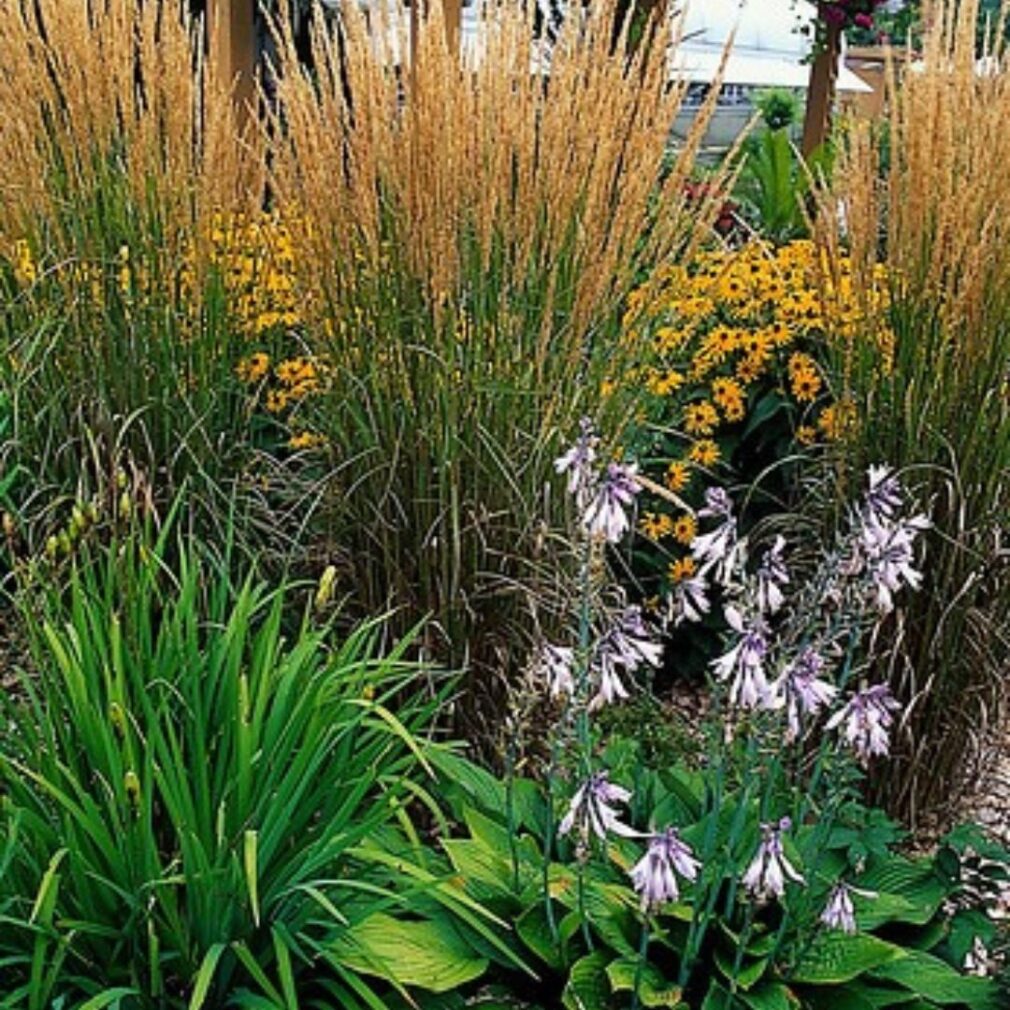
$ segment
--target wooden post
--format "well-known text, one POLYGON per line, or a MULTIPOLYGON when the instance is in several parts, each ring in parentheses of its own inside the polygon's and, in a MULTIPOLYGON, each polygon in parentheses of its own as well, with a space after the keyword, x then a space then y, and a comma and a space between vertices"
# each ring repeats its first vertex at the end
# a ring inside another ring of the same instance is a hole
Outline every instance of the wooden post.
POLYGON ((216 66, 219 78, 225 86, 233 87, 233 97, 239 124, 243 125, 253 104, 255 96, 256 43, 255 34, 255 0, 208 0, 208 29, 210 33, 210 52, 216 66))
POLYGON ((462 0, 443 0, 443 16, 444 16, 447 45, 450 53, 458 53, 460 44, 462 0))
POLYGON ((802 153, 806 159, 824 143, 829 134, 841 46, 841 26, 828 23, 823 49, 816 56, 811 68, 802 141, 802 153))

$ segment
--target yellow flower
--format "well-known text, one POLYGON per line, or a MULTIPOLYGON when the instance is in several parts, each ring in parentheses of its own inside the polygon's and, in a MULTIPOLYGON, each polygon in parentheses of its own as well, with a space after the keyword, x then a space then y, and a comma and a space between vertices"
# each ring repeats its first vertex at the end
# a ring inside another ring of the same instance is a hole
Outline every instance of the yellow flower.
POLYGON ((697 532, 697 524, 695 518, 691 515, 687 513, 682 513, 673 524, 673 536, 680 543, 688 547, 694 539, 697 532))
POLYGON ((664 513, 645 512, 639 523, 639 531, 647 538, 654 541, 658 541, 672 532, 674 524, 670 516, 664 513))
POLYGON ((695 442, 688 453, 690 461, 702 467, 710 467, 718 463, 721 457, 721 451, 717 443, 710 439, 703 439, 695 442))
POLYGON ((315 365, 306 358, 301 356, 281 362, 274 371, 278 379, 286 385, 293 386, 306 380, 314 379, 316 375, 315 365))
POLYGON ((325 436, 306 430, 296 435, 291 436, 288 441, 288 447, 294 450, 305 450, 325 445, 326 441, 325 436))
POLYGON ((719 422, 719 415, 712 403, 706 399, 689 405, 684 408, 684 429, 688 434, 709 436, 714 432, 719 422))
POLYGON ((732 378, 724 377, 714 379, 711 385, 713 401, 722 409, 727 420, 734 421, 742 419, 744 415, 744 406, 745 396, 744 391, 739 382, 732 378))
POLYGON ((811 446, 816 442, 817 434, 816 429, 809 425, 802 425, 796 428, 795 435, 796 441, 802 445, 807 446, 811 446))
POLYGON ((651 375, 648 381, 649 391, 658 396, 667 396, 683 385, 686 380, 682 373, 673 369, 669 369, 663 372, 656 372, 651 375))
POLYGON ((696 565, 692 556, 686 556, 671 563, 668 568, 668 574, 670 581, 676 583, 693 576, 696 571, 696 565))
POLYGON ((790 376, 807 371, 814 370, 816 366, 814 361, 809 355, 799 352, 795 352, 790 355, 787 368, 790 376))
POLYGON ((738 333, 727 326, 716 326, 703 340, 701 346, 701 352, 719 362, 725 360, 726 356, 738 347, 738 333))
POLYGON ((791 374, 791 390, 794 397, 801 402, 812 402, 820 390, 822 383, 820 376, 813 370, 802 370, 791 374))
POLYGON ((690 480, 690 469, 689 464, 685 461, 673 461, 668 466, 665 477, 665 481, 667 488, 675 493, 679 493, 685 489, 690 480))
POLYGON ((272 413, 278 413, 284 410, 288 404, 288 394, 283 390, 273 389, 268 392, 266 400, 266 409, 272 413))
POLYGON ((837 440, 843 437, 856 423, 856 413, 854 405, 850 402, 840 401, 825 408, 821 413, 817 422, 818 427, 828 439, 837 440))
POLYGON ((235 369, 238 377, 242 382, 253 383, 258 382, 266 375, 269 368, 270 360, 268 354, 258 351, 247 358, 241 359, 235 369))

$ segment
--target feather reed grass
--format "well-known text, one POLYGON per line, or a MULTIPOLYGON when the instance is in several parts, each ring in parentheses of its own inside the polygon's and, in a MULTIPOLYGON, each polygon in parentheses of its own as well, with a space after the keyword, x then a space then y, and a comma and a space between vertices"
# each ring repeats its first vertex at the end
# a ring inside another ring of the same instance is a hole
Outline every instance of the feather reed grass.
POLYGON ((926 571, 927 591, 916 596, 889 646, 893 684, 907 706, 906 742, 879 788, 891 807, 908 818, 941 800, 975 741, 1005 701, 1010 659, 1010 563, 1006 541, 1010 497, 1010 167, 1010 68, 1002 45, 992 52, 986 74, 978 73, 976 45, 977 1, 933 3, 920 73, 908 72, 898 88, 892 80, 888 128, 890 164, 881 168, 879 144, 866 123, 850 129, 841 147, 832 190, 818 226, 829 264, 845 240, 863 277, 856 289, 871 291, 877 261, 885 263, 891 282, 890 336, 865 332, 839 350, 839 367, 861 420, 851 430, 845 460, 855 468, 880 461, 911 470, 920 480, 936 525, 926 571), (838 228, 840 205, 847 235, 838 228))
MULTIPOLYGON (((483 12, 480 45, 462 57, 447 47, 439 4, 420 22, 412 66, 403 26, 382 22, 380 5, 367 16, 348 4, 335 32, 317 26, 313 41, 314 74, 279 73, 270 184, 276 207, 297 232, 313 321, 309 341, 330 367, 330 384, 312 420, 331 445, 338 464, 328 521, 332 542, 356 545, 344 574, 348 591, 366 608, 403 607, 405 622, 429 612, 429 646, 440 656, 478 671, 469 683, 478 692, 511 667, 542 615, 564 552, 552 539, 564 506, 550 492, 553 460, 585 414, 594 416, 615 446, 635 405, 609 385, 635 365, 640 348, 621 321, 623 301, 641 275, 661 259, 686 255, 707 237, 719 192, 718 177, 705 204, 690 203, 685 189, 718 88, 684 146, 671 156, 667 141, 686 86, 669 78, 668 44, 677 44, 678 21, 657 21, 637 48, 614 31, 615 5, 599 3, 565 23, 549 63, 531 47, 533 6, 491 2, 483 12)), ((278 45, 282 67, 295 66, 294 40, 281 28, 278 45)))
POLYGON ((75 485, 74 467, 95 437, 109 445, 120 441, 153 474, 157 469, 178 479, 195 469, 220 474, 245 424, 231 378, 239 343, 208 254, 211 222, 257 212, 262 206, 264 151, 261 135, 234 116, 229 89, 203 55, 203 29, 176 4, 110 0, 13 0, 0 6, 0 46, 6 54, 0 75, 0 253, 16 249, 13 273, 4 271, 1 376, 17 427, 8 449, 37 476, 37 484, 75 485))

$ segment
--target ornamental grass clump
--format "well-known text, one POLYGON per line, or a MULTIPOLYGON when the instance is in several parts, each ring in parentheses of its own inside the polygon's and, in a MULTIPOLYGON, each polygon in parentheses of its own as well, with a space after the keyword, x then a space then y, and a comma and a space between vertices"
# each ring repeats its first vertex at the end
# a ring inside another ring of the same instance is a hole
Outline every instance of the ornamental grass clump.
POLYGON ((264 152, 261 135, 233 115, 228 83, 216 79, 213 61, 204 60, 202 26, 180 5, 114 0, 101 3, 41 1, 0 5, 0 45, 9 56, 0 72, 0 159, 6 168, 0 184, 0 380, 12 404, 14 423, 6 455, 35 473, 38 483, 68 490, 76 480, 75 463, 93 441, 122 442, 158 479, 168 501, 184 476, 205 475, 213 486, 239 470, 248 424, 232 371, 241 355, 248 324, 237 289, 245 279, 221 257, 222 222, 251 219, 262 207, 264 152))
POLYGON ((491 3, 480 14, 480 44, 461 55, 448 49, 438 3, 419 26, 413 65, 402 22, 388 23, 384 6, 365 14, 346 4, 335 23, 315 25, 312 75, 295 71, 295 41, 282 29, 278 43, 280 63, 270 187, 277 209, 295 226, 305 289, 313 293, 306 337, 312 352, 325 356, 329 382, 304 415, 305 426, 326 440, 333 471, 325 481, 321 549, 338 558, 341 587, 363 608, 401 607, 404 621, 431 614, 426 644, 435 654, 482 671, 470 684, 488 690, 525 633, 531 600, 551 591, 561 504, 548 483, 561 432, 572 430, 581 415, 603 413, 617 442, 636 396, 615 396, 599 407, 602 382, 632 366, 641 349, 619 339, 619 308, 643 267, 661 257, 685 255, 706 236, 718 196, 688 205, 685 186, 711 105, 702 110, 689 142, 669 160, 668 131, 684 94, 684 82, 669 80, 668 43, 676 41, 677 22, 657 21, 636 48, 628 44, 612 3, 595 4, 564 22, 549 55, 534 40, 533 5, 491 3))
POLYGON ((818 227, 829 275, 846 247, 860 298, 883 268, 890 288, 889 306, 877 316, 866 314, 849 339, 832 345, 836 372, 855 411, 841 454, 845 479, 882 455, 901 468, 914 467, 936 527, 930 538, 930 589, 910 602, 903 621, 887 627, 889 680, 896 695, 910 708, 910 736, 897 750, 878 791, 892 809, 911 818, 924 807, 943 803, 963 761, 998 716, 1010 654, 1010 569, 1006 549, 1006 518, 1010 511, 1010 398, 1006 395, 1010 354, 1010 189, 1004 167, 1010 160, 1010 78, 1002 41, 982 65, 976 59, 977 2, 935 4, 932 26, 923 39, 922 69, 907 72, 892 91, 888 129, 889 165, 883 168, 871 126, 856 123, 843 134, 833 184, 818 227))

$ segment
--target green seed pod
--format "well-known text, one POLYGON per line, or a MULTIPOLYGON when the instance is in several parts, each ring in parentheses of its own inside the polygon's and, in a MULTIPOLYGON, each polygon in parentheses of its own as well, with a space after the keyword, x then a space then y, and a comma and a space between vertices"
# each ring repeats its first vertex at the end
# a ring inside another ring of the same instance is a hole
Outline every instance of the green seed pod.
POLYGON ((85 505, 85 514, 89 522, 93 524, 98 522, 99 516, 99 508, 96 500, 92 500, 85 505))
POLYGON ((124 490, 121 495, 119 501, 119 516, 124 519, 129 519, 132 513, 132 507, 133 503, 128 491, 124 490))
POLYGON ((109 711, 109 719, 119 736, 125 736, 126 728, 126 723, 125 714, 121 706, 117 702, 113 702, 110 706, 109 711))
POLYGON ((58 536, 59 547, 65 556, 69 556, 73 550, 73 544, 70 536, 67 531, 61 531, 58 536))
POLYGON ((128 477, 124 470, 120 469, 116 471, 116 485, 118 490, 122 490, 126 489, 128 482, 128 477))
POLYGON ((51 559, 55 559, 59 546, 58 538, 54 535, 52 535, 47 538, 45 549, 46 555, 51 559))

